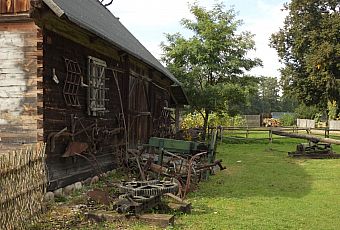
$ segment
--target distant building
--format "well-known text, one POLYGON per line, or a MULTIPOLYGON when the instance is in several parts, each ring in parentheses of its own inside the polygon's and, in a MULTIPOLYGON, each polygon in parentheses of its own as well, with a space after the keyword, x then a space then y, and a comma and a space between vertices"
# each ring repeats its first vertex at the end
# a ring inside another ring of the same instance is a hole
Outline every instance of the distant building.
POLYGON ((271 112, 271 117, 275 119, 280 119, 282 116, 287 114, 291 115, 294 113, 288 112, 271 112))

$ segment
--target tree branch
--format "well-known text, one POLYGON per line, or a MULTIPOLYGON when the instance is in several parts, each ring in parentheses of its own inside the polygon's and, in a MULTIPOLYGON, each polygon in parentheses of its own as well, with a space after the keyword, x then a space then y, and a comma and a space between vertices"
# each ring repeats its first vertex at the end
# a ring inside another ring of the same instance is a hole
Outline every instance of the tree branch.
POLYGON ((106 7, 112 4, 113 2, 113 0, 110 1, 109 3, 103 4, 104 0, 101 0, 101 3, 106 7))

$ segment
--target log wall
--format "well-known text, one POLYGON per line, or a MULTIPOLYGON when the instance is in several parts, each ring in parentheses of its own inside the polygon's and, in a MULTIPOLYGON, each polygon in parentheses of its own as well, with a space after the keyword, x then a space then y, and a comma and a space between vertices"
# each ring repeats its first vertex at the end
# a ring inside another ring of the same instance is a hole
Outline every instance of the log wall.
POLYGON ((28 12, 30 8, 30 0, 0 0, 0 14, 15 14, 24 13, 28 13, 28 12))
POLYGON ((37 28, 33 22, 22 22, 20 23, 1 23, 0 26, 0 113, 0 152, 7 152, 13 150, 17 150, 33 143, 37 142, 37 56, 37 28))

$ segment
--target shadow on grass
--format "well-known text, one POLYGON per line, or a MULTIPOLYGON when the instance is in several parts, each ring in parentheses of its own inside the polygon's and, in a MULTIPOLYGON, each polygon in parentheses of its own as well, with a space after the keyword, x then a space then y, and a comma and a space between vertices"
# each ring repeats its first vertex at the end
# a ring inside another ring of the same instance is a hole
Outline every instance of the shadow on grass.
POLYGON ((208 181, 202 183, 199 190, 191 195, 197 197, 217 198, 219 197, 228 198, 242 198, 258 196, 261 197, 285 197, 300 198, 310 193, 312 180, 311 176, 307 174, 301 164, 304 160, 298 160, 287 158, 287 152, 295 149, 296 141, 289 139, 276 141, 271 144, 266 143, 222 144, 218 147, 217 159, 222 159, 227 170, 217 172, 216 176, 211 176, 208 181))

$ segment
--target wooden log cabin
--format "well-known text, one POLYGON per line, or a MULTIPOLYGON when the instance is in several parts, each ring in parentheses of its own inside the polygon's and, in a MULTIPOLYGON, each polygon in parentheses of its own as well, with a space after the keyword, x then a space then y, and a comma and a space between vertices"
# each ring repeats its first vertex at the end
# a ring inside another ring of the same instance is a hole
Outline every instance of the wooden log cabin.
POLYGON ((168 126, 169 117, 167 108, 179 108, 187 103, 187 99, 178 80, 121 24, 119 20, 97 0, 0 0, 0 153, 5 152, 41 142, 46 142, 46 159, 49 184, 48 189, 53 190, 94 175, 99 164, 101 170, 108 170, 118 167, 124 160, 125 150, 147 142, 151 135, 164 135, 168 126))

